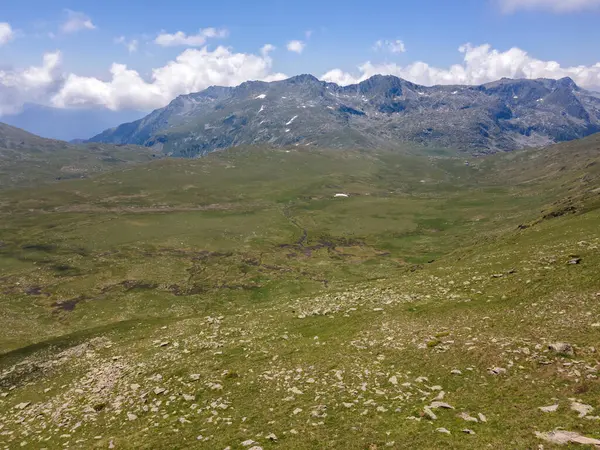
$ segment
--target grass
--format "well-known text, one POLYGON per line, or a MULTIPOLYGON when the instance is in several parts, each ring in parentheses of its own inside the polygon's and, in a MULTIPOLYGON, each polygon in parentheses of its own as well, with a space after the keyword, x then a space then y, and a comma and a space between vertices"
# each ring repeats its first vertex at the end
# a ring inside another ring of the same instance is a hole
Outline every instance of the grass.
POLYGON ((533 434, 561 427, 598 438, 597 420, 580 417, 570 409, 573 399, 600 408, 596 345, 600 337, 599 264, 598 136, 574 143, 468 161, 451 155, 256 149, 235 149, 196 160, 166 159, 39 187, 0 191, 0 305, 0 443, 7 448, 107 448, 111 442, 117 448, 241 448, 250 439, 264 448, 531 448, 543 443, 533 434), (455 410, 435 410, 436 420, 427 419, 424 408, 442 395, 455 410), (575 346, 575 357, 550 353, 548 343, 565 341, 575 346), (488 422, 467 422, 456 416, 460 413, 483 414, 488 422), (543 413, 537 408, 559 403, 556 413, 543 413), (435 432, 442 426, 452 433, 435 432))

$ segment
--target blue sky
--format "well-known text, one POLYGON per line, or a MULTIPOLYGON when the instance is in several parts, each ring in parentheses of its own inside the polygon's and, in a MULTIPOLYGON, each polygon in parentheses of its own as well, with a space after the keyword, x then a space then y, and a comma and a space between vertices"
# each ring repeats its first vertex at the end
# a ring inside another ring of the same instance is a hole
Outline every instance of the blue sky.
POLYGON ((0 112, 17 108, 21 101, 37 101, 65 107, 91 104, 116 109, 139 106, 152 107, 164 102, 172 95, 206 87, 209 83, 234 84, 245 78, 276 79, 285 75, 311 73, 329 81, 346 82, 358 81, 376 72, 397 74, 424 84, 486 82, 497 76, 531 77, 572 75, 580 84, 591 88, 600 87, 600 70, 593 67, 600 59, 598 44, 600 40, 600 0, 430 0, 412 1, 372 0, 368 1, 306 0, 295 2, 277 0, 231 1, 80 0, 67 2, 41 0, 1 1, 0 22, 10 26, 10 38, 3 38, 0 26, 0 112), (28 68, 39 68, 44 73, 35 80, 25 79, 36 86, 21 93, 13 80, 22 80, 28 68), (181 64, 170 74, 166 69, 157 83, 152 77, 153 69, 163 68, 187 50, 188 61, 181 64), (139 75, 140 80, 132 80, 129 75, 114 76, 109 72, 114 62, 125 66, 139 75), (166 46, 156 39, 161 34, 181 45, 166 46), (44 54, 57 55, 57 60, 44 65, 40 62, 44 54), (206 73, 193 76, 207 78, 189 80, 189 73, 206 67, 206 73), (265 54, 260 50, 267 43, 277 48, 265 54), (201 33, 204 29, 205 41, 187 39, 201 33), (464 69, 458 72, 449 69, 455 63, 464 69), (210 75, 225 66, 225 75, 210 75), (220 46, 229 53, 212 54, 220 46), (472 46, 462 52, 457 50, 468 42, 472 46), (293 40, 302 41, 295 46, 287 47, 293 40), (559 68, 546 64, 556 60, 559 68), (586 71, 576 70, 576 66, 585 66, 586 71), (514 47, 523 52, 509 53, 514 47), (179 41, 173 35, 181 33, 179 41), (420 62, 427 64, 425 72, 420 62))

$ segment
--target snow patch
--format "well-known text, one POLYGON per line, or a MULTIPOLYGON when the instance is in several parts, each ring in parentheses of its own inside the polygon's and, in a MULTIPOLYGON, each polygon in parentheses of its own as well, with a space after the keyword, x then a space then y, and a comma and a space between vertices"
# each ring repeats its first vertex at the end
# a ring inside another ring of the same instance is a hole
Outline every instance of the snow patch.
POLYGON ((265 108, 264 105, 261 105, 261 107, 259 111, 258 112, 258 113, 262 112, 265 108))
POLYGON ((294 121, 298 116, 297 115, 295 116, 286 123, 286 126, 292 124, 294 121))
POLYGON ((257 96, 256 95, 255 99, 262 99, 266 98, 266 94, 261 94, 257 96))
POLYGON ((347 194, 341 193, 336 193, 334 196, 334 198, 347 198, 348 196, 347 194))
POLYGON ((286 134, 287 133, 290 132, 290 129, 285 129, 286 134))

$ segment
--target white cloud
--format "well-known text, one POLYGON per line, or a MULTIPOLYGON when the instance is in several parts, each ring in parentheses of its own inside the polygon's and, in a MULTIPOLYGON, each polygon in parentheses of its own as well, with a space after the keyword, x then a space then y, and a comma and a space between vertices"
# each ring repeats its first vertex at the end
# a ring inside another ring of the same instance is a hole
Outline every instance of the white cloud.
POLYGON ((366 62, 358 67, 359 73, 355 75, 336 69, 329 71, 320 78, 324 80, 344 85, 357 83, 377 74, 394 75, 416 83, 425 85, 446 84, 464 84, 475 85, 497 80, 503 77, 514 78, 554 78, 571 77, 580 86, 592 89, 600 89, 600 62, 590 66, 578 66, 564 67, 555 61, 544 61, 531 57, 527 52, 515 47, 503 52, 493 49, 487 44, 474 47, 470 43, 460 47, 459 51, 464 54, 462 64, 457 64, 447 68, 438 68, 421 61, 405 66, 401 66, 393 63, 385 64, 377 64, 366 62))
POLYGON ((207 39, 212 38, 222 38, 227 37, 228 33, 226 29, 207 28, 205 29, 201 29, 196 35, 188 35, 181 31, 171 34, 165 32, 161 32, 154 41, 156 44, 164 47, 179 46, 200 47, 206 43, 207 39))
POLYGON ((404 42, 401 40, 395 40, 391 41, 385 40, 379 40, 374 43, 373 49, 377 51, 384 50, 388 51, 392 53, 402 53, 406 52, 406 48, 404 42))
POLYGON ((5 22, 0 22, 0 46, 6 44, 14 38, 14 32, 10 24, 5 22))
POLYGON ((120 37, 115 38, 114 42, 118 44, 121 44, 125 46, 129 52, 129 53, 133 53, 137 51, 139 43, 137 39, 132 39, 128 41, 124 36, 120 36, 120 37))
POLYGON ((274 45, 270 44, 265 44, 261 49, 260 51, 262 56, 264 57, 268 57, 269 54, 275 50, 276 50, 276 47, 274 45))
POLYGON ((271 74, 272 61, 268 54, 257 55, 253 54, 235 53, 223 46, 219 46, 214 51, 210 51, 205 47, 201 49, 187 49, 174 60, 159 68, 153 70, 150 82, 144 80, 138 72, 120 64, 112 64, 109 82, 92 77, 84 77, 73 74, 68 75, 63 86, 52 98, 54 106, 65 107, 87 105, 99 105, 115 110, 127 108, 138 109, 150 109, 164 106, 178 95, 201 91, 211 85, 234 86, 250 79, 271 81, 285 78, 285 74, 271 74))
POLYGON ((60 52, 46 53, 43 58, 43 62, 41 66, 33 66, 23 69, 10 69, 0 70, 0 116, 6 114, 17 113, 25 102, 44 101, 48 96, 52 92, 59 88, 61 83, 61 78, 59 67, 61 56, 60 52))
POLYGON ((74 33, 83 30, 92 30, 96 28, 96 27, 92 22, 90 17, 83 13, 70 10, 71 9, 66 9, 65 11, 67 15, 67 19, 62 25, 60 30, 64 33, 74 33))
POLYGON ((600 7, 600 0, 498 0, 503 12, 510 13, 520 10, 547 10, 559 13, 563 13, 594 9, 600 7))
POLYGON ((302 53, 306 45, 303 41, 297 40, 293 40, 289 42, 288 41, 287 48, 289 51, 294 52, 300 54, 302 53))

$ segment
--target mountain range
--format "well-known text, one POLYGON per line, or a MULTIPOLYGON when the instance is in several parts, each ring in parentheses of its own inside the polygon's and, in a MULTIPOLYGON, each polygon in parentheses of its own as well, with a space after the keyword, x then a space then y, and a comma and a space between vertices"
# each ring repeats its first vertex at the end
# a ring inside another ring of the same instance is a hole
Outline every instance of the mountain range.
POLYGON ((570 78, 525 80, 504 79, 479 86, 421 86, 393 76, 376 75, 358 84, 346 86, 321 81, 310 75, 300 75, 283 81, 267 82, 250 81, 235 87, 210 87, 203 91, 178 97, 165 107, 154 111, 142 119, 107 130, 91 138, 92 142, 143 145, 168 155, 193 157, 233 146, 267 144, 277 147, 292 146, 316 146, 334 148, 394 148, 401 143, 416 143, 436 147, 452 148, 476 154, 511 150, 527 147, 537 147, 578 138, 600 131, 600 94, 579 88, 570 78))

